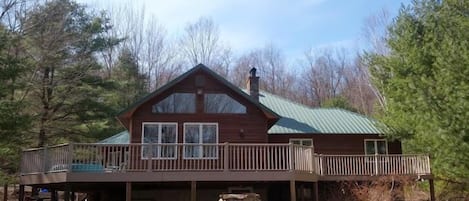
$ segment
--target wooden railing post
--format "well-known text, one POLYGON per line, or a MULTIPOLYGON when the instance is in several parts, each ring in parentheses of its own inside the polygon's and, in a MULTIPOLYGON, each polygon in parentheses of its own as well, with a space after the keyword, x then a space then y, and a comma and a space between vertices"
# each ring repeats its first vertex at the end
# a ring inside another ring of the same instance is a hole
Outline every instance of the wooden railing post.
POLYGON ((323 164, 323 158, 322 154, 319 154, 318 158, 319 168, 319 175, 324 175, 323 164))
POLYGON ((289 143, 289 167, 290 165, 289 170, 292 171, 294 170, 294 152, 293 147, 294 149, 293 143, 289 143))
POLYGON ((374 159, 375 165, 375 175, 378 175, 378 153, 375 153, 374 157, 375 161, 374 159))
MULTIPOLYGON (((148 144, 149 148, 149 156, 147 158, 147 172, 151 172, 152 170, 152 166, 153 150, 153 143, 150 143, 148 144)), ((143 150, 143 147, 142 148, 143 150)))
POLYGON ((74 152, 73 154, 74 150, 74 144, 72 143, 71 142, 68 146, 67 165, 67 171, 70 172, 72 171, 72 167, 74 152))
POLYGON ((228 161, 229 153, 229 143, 227 142, 225 142, 223 148, 224 153, 223 151, 224 156, 223 154, 224 166, 224 170, 225 172, 229 171, 229 159, 228 161))
POLYGON ((46 173, 48 172, 48 168, 47 170, 48 164, 48 156, 47 149, 47 145, 43 147, 43 172, 46 173))
POLYGON ((311 145, 310 149, 311 155, 311 166, 309 172, 311 173, 315 172, 315 159, 314 155, 315 156, 313 147, 311 145))
POLYGON ((431 170, 430 159, 430 155, 425 155, 426 161, 425 161, 426 163, 425 164, 427 168, 426 169, 426 174, 431 174, 431 170))

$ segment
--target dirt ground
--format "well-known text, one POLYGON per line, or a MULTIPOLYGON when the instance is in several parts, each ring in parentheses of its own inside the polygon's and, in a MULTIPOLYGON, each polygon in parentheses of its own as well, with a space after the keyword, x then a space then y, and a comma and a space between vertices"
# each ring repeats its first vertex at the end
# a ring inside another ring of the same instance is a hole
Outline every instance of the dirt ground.
MULTIPOLYGON (((15 191, 15 186, 11 185, 8 188, 8 201, 17 201, 18 199, 18 198, 15 191)), ((0 200, 3 201, 4 196, 3 187, 4 186, 1 186, 0 191, 0 200)), ((18 185, 17 187, 16 185, 16 189, 19 189, 18 185)))
MULTIPOLYGON (((18 197, 19 185, 11 185, 9 186, 8 187, 8 201, 17 201, 18 199, 18 197)), ((31 195, 31 188, 27 187, 25 189, 25 196, 28 197, 31 195)), ((3 201, 4 196, 3 187, 2 185, 0 188, 0 201, 3 201)))

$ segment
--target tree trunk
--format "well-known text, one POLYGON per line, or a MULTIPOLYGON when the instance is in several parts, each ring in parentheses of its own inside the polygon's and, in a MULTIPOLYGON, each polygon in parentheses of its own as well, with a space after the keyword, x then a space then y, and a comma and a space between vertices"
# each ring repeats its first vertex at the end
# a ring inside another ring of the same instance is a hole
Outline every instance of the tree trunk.
POLYGON ((3 200, 4 201, 8 201, 8 185, 6 182, 3 187, 4 188, 3 193, 4 191, 3 200))
POLYGON ((52 69, 48 67, 44 69, 44 72, 42 80, 42 91, 41 100, 43 108, 42 110, 43 110, 41 114, 40 127, 38 139, 38 146, 42 148, 45 144, 47 139, 46 136, 46 124, 49 119, 50 101, 52 93, 52 87, 51 83, 52 83, 50 76, 51 70, 52 69))

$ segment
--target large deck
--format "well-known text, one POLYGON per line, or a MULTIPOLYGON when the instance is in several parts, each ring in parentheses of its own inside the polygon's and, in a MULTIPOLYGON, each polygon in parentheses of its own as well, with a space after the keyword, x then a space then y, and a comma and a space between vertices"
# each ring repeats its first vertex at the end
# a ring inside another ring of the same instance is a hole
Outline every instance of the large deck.
POLYGON ((382 176, 396 175, 400 176, 431 177, 429 157, 425 155, 321 155, 315 154, 312 147, 299 146, 291 144, 237 144, 226 143, 222 144, 111 144, 67 144, 42 148, 24 150, 21 163, 21 183, 25 185, 37 185, 51 183, 76 182, 136 182, 179 181, 284 181, 353 180, 364 180, 382 176))

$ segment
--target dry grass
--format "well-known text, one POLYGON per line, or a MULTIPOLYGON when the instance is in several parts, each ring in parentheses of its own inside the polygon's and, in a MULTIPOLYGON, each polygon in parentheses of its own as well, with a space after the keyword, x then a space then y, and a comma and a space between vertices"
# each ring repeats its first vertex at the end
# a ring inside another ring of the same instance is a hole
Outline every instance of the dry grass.
POLYGON ((391 177, 382 177, 378 179, 373 181, 357 183, 358 182, 347 182, 346 184, 357 201, 391 201, 395 200, 418 201, 426 201, 430 199, 429 194, 421 189, 419 182, 412 178, 406 177, 398 177, 395 176, 391 177))

